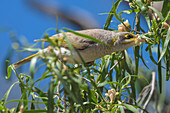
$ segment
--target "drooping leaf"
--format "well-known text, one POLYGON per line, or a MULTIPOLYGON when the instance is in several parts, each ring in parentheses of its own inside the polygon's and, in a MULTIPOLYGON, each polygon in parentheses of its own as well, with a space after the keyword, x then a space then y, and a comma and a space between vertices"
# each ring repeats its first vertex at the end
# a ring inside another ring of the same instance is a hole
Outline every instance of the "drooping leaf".
POLYGON ((141 0, 136 0, 136 2, 138 5, 147 23, 150 30, 151 23, 150 25, 150 19, 147 11, 147 7, 143 4, 141 0))
POLYGON ((78 36, 80 36, 84 38, 86 38, 98 43, 102 44, 107 45, 107 44, 91 36, 79 33, 69 29, 65 28, 62 28, 65 30, 74 34, 78 36))
POLYGON ((136 108, 131 105, 123 103, 121 104, 124 106, 129 110, 134 113, 139 113, 139 112, 136 108))
POLYGON ((19 83, 19 81, 18 81, 14 83, 13 83, 8 90, 3 97, 1 101, 4 103, 6 103, 8 97, 10 92, 11 92, 11 90, 15 84, 19 83))
POLYGON ((162 21, 164 18, 160 12, 158 10, 151 6, 148 6, 148 8, 152 9, 159 17, 162 21))
POLYGON ((160 61, 165 54, 165 53, 168 48, 170 40, 170 29, 169 27, 167 34, 164 44, 162 50, 161 56, 159 58, 158 62, 160 62, 160 61))

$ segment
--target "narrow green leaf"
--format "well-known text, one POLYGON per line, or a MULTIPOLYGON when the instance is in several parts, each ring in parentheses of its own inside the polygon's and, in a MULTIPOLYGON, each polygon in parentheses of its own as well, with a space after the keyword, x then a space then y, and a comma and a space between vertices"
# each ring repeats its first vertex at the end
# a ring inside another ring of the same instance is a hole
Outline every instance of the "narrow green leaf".
POLYGON ((123 82, 127 77, 128 79, 124 85, 123 85, 121 89, 124 89, 129 83, 130 85, 131 79, 131 75, 129 73, 128 76, 124 77, 121 81, 120 83, 124 83, 123 82))
POLYGON ((31 59, 30 66, 30 71, 31 75, 34 75, 35 71, 35 66, 37 62, 37 57, 35 57, 31 59))
POLYGON ((169 27, 167 34, 164 44, 162 49, 163 49, 160 57, 158 61, 158 64, 162 58, 165 54, 169 44, 170 40, 170 29, 169 27))
MULTIPOLYGON (((158 63, 158 76, 159 80, 158 78, 159 84, 159 90, 161 94, 162 92, 162 74, 161 61, 158 63)), ((158 47, 158 60, 159 60, 161 52, 160 54, 160 45, 159 43, 157 49, 158 47)))
POLYGON ((139 67, 138 69, 139 65, 139 51, 140 47, 138 46, 136 46, 134 51, 135 55, 134 53, 135 57, 135 73, 134 74, 138 75, 138 71, 139 67))
MULTIPOLYGON (((35 110, 35 104, 33 103, 31 103, 31 109, 34 110, 35 110)), ((36 101, 35 100, 32 96, 32 101, 36 101)))
POLYGON ((104 28, 105 29, 107 30, 110 24, 114 14, 116 14, 116 11, 119 5, 122 0, 117 0, 117 2, 115 4, 113 0, 113 5, 110 11, 105 23, 104 28))
POLYGON ((163 4, 162 9, 161 11, 163 16, 165 17, 168 12, 170 9, 170 2, 167 0, 163 0, 163 4))
POLYGON ((54 95, 53 90, 53 81, 54 83, 53 78, 50 83, 50 86, 48 92, 48 103, 47 107, 48 113, 53 113, 54 111, 54 104, 53 93, 54 95))
POLYGON ((153 57, 151 48, 147 48, 149 49, 149 53, 150 59, 151 59, 153 63, 157 65, 158 64, 153 57))
POLYGON ((40 88, 34 87, 36 93, 38 93, 40 98, 46 103, 47 103, 47 99, 44 98, 47 98, 47 96, 48 95, 44 94, 44 92, 39 89, 40 88))
POLYGON ((47 113, 47 110, 24 110, 24 112, 22 113, 47 113))
POLYGON ((106 79, 104 82, 97 84, 97 87, 102 87, 108 84, 115 84, 119 86, 121 86, 121 84, 117 82, 108 82, 106 79))
POLYGON ((14 83, 13 83, 8 90, 3 97, 1 101, 4 103, 6 103, 6 101, 8 97, 11 90, 15 84, 19 83, 19 81, 18 81, 14 83))
POLYGON ((123 102, 118 101, 119 106, 121 113, 125 113, 124 106, 120 106, 120 104, 123 102))
POLYGON ((142 14, 144 15, 142 16, 144 16, 150 30, 151 25, 149 16, 147 12, 146 12, 142 14))
POLYGON ((78 36, 80 36, 84 38, 86 38, 101 44, 106 45, 107 45, 107 44, 91 36, 79 33, 69 29, 66 28, 62 28, 65 30, 74 34, 78 36))
POLYGON ((105 30, 107 30, 110 24, 114 14, 114 7, 112 7, 106 20, 104 27, 105 30))
POLYGON ((7 75, 9 75, 4 78, 9 79, 11 77, 12 67, 13 66, 9 66, 7 69, 7 75))
POLYGON ((142 56, 139 56, 141 59, 146 68, 148 69, 150 68, 146 65, 145 60, 142 56))
POLYGON ((136 0, 137 3, 146 21, 148 25, 149 29, 150 29, 151 24, 150 23, 150 19, 147 11, 147 7, 143 4, 141 0, 136 0))
POLYGON ((132 61, 129 57, 127 51, 126 50, 124 51, 125 55, 125 59, 126 63, 125 61, 126 67, 126 69, 129 74, 133 75, 134 73, 134 67, 132 61))
POLYGON ((123 103, 121 104, 126 107, 126 108, 134 113, 139 113, 139 112, 136 108, 131 105, 123 103))
POLYGON ((11 100, 5 103, 6 106, 8 103, 17 102, 22 102, 26 101, 30 103, 36 103, 41 104, 45 104, 47 102, 34 101, 27 100, 23 100, 19 99, 21 100, 11 100))
POLYGON ((103 65, 102 73, 100 78, 100 82, 101 82, 105 81, 105 77, 107 72, 108 72, 110 62, 110 58, 111 57, 107 58, 107 60, 104 66, 103 65))
MULTIPOLYGON (((69 50, 70 48, 72 59, 73 57, 73 48, 70 41, 69 40, 66 34, 62 31, 64 38, 66 41, 68 45, 69 50)), ((70 31, 69 30, 69 32, 70 32, 70 31)))
POLYGON ((143 43, 141 46, 141 56, 138 57, 140 57, 142 61, 146 68, 147 67, 149 70, 149 68, 146 64, 144 59, 143 56, 143 52, 142 54, 143 50, 143 43))
POLYGON ((53 43, 55 42, 51 40, 47 34, 45 37, 47 40, 48 43, 49 41, 50 45, 55 46, 57 44, 53 43))
POLYGON ((114 6, 115 6, 115 10, 116 12, 118 7, 120 3, 121 2, 124 0, 117 0, 114 6))
POLYGON ((132 9, 128 10, 121 11, 119 12, 119 16, 120 18, 122 13, 130 14, 134 12, 139 12, 141 10, 137 9, 130 10, 132 9))
MULTIPOLYGON (((22 99, 24 100, 28 100, 27 91, 24 87, 25 86, 21 86, 22 99)), ((25 109, 28 109, 28 103, 29 102, 25 101, 23 103, 25 109)))
POLYGON ((167 59, 166 65, 167 69, 166 70, 166 81, 168 81, 170 77, 170 59, 169 58, 170 52, 169 50, 169 55, 166 55, 166 61, 167 59))
POLYGON ((160 12, 158 10, 151 6, 148 6, 148 8, 152 9, 159 17, 161 20, 161 22, 164 18, 160 12))
MULTIPOLYGON (((135 81, 135 79, 134 76, 131 80, 131 75, 135 75, 133 74, 135 74, 133 66, 133 64, 127 53, 127 51, 125 51, 125 55, 126 65, 127 69, 126 67, 127 72, 130 74, 129 77, 130 77, 129 80, 130 78, 130 83, 132 91, 132 94, 134 95, 132 95, 135 100, 136 98, 135 83, 134 85, 135 81)), ((128 80, 127 84, 129 82, 128 80)), ((124 85, 123 87, 125 87, 124 85)))

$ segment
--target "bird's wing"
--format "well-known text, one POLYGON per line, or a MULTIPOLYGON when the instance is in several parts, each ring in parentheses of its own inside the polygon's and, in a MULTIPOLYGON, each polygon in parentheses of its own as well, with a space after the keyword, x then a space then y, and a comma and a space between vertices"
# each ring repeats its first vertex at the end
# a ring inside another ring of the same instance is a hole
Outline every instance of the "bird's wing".
MULTIPOLYGON (((89 39, 79 36, 69 32, 66 32, 65 34, 68 38, 73 47, 75 47, 77 49, 82 50, 86 48, 90 45, 97 43, 89 39)), ((107 30, 97 29, 88 29, 90 30, 75 31, 81 34, 85 34, 86 35, 91 36, 101 41, 105 40, 103 39, 104 37, 104 32, 107 30)), ((54 35, 48 38, 50 39, 55 43, 59 41, 61 46, 66 47, 67 49, 68 45, 67 42, 62 38, 64 37, 63 33, 59 33, 59 34, 54 35)), ((47 39, 36 39, 38 40, 34 40, 37 41, 47 41, 47 39)))

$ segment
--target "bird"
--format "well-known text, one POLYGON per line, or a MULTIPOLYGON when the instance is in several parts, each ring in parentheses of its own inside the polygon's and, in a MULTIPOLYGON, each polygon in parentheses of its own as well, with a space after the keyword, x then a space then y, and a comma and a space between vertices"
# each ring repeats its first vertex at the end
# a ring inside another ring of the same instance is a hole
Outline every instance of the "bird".
MULTIPOLYGON (((66 58, 68 63, 73 64, 78 63, 82 63, 82 59, 84 60, 85 63, 89 63, 95 61, 95 60, 110 54, 114 52, 119 52, 127 49, 130 47, 138 45, 142 42, 144 42, 143 40, 138 38, 138 36, 132 33, 128 32, 118 32, 101 29, 89 29, 85 30, 75 31, 77 33, 92 37, 102 42, 104 42, 104 44, 102 44, 90 39, 82 37, 82 36, 74 34, 75 33, 69 32, 59 33, 51 36, 49 38, 54 44, 58 42, 59 40, 60 44, 60 48, 59 49, 55 49, 54 45, 50 45, 46 48, 42 49, 36 53, 21 60, 11 65, 12 67, 13 65, 15 69, 19 67, 28 62, 30 62, 33 57, 38 56, 38 58, 42 58, 43 54, 45 56, 53 56, 51 57, 61 56, 64 58, 66 58), (73 48, 73 50, 71 51, 67 42, 63 37, 66 36, 71 44, 73 48), (53 51, 53 54, 50 52, 53 51), (73 55, 73 58, 70 56, 73 55), (82 58, 81 60, 80 55, 82 58), (75 60, 72 59, 74 58, 75 60), (72 55, 71 53, 72 51, 72 55)), ((45 39, 38 39, 34 41, 44 41, 48 42, 48 40, 44 38, 45 39)))

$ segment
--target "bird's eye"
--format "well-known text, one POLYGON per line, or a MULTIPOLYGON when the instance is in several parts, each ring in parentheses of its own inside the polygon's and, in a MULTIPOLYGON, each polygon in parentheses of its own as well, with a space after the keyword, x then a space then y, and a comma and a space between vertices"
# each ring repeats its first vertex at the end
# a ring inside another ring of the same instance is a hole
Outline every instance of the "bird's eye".
POLYGON ((125 38, 128 39, 134 38, 133 35, 129 34, 127 34, 126 33, 125 38))

